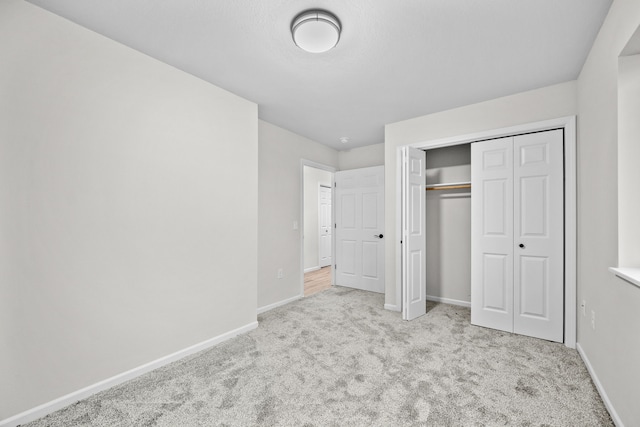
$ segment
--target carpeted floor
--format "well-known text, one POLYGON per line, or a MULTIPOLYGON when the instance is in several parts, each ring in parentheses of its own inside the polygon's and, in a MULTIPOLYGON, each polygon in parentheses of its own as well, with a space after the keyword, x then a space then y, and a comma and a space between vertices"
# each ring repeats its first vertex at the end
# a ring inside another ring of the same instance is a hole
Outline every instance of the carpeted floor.
POLYGON ((390 426, 413 425, 444 426, 613 426, 612 422, 578 354, 563 345, 471 326, 469 309, 441 304, 432 305, 427 315, 411 322, 402 321, 399 314, 383 310, 383 295, 337 287, 263 314, 259 318, 260 326, 256 330, 82 401, 34 422, 28 426, 273 426, 390 426))

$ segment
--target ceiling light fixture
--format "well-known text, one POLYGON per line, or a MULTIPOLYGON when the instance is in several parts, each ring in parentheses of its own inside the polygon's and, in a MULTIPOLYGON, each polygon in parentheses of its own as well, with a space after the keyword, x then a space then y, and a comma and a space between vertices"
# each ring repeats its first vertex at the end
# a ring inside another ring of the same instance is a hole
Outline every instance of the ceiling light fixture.
POLYGON ((341 25, 336 16, 329 12, 321 10, 308 10, 297 15, 294 19, 291 25, 291 31, 294 42, 296 45, 307 52, 316 53, 326 52, 336 46, 340 38, 341 30, 341 25))
POLYGON ((343 136, 344 137, 340 137, 339 140, 344 144, 348 143, 349 141, 349 137, 343 136))

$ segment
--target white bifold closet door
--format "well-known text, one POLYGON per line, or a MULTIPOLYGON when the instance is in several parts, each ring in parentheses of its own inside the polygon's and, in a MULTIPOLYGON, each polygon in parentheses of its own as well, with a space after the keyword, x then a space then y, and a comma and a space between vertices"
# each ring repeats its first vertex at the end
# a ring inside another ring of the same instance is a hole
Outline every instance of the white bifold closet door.
POLYGON ((402 319, 411 320, 426 314, 426 178, 426 153, 422 150, 410 147, 401 147, 401 171, 402 183, 401 206, 402 216, 401 220, 402 236, 401 266, 402 292, 402 319))
POLYGON ((472 177, 472 305, 471 320, 473 324, 559 342, 564 340, 564 217, 563 130, 555 130, 473 143, 471 149, 472 177))

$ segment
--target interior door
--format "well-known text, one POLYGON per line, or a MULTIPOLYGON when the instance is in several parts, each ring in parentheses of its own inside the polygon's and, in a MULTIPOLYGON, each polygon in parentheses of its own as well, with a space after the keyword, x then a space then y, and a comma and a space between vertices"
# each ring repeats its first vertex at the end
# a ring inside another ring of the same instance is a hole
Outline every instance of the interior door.
POLYGON ((319 191, 319 266, 322 267, 328 266, 332 264, 332 232, 333 228, 332 215, 332 191, 330 187, 320 186, 319 191))
POLYGON ((402 206, 402 314, 403 320, 412 320, 426 313, 426 211, 426 154, 423 150, 419 150, 411 147, 402 147, 401 152, 402 160, 401 164, 402 188, 401 202, 402 206))
POLYGON ((336 250, 335 258, 336 278, 336 285, 376 292, 384 294, 384 166, 373 167, 336 172, 335 177, 335 228, 336 250))
POLYGON ((472 253, 471 258, 471 324, 513 332, 513 183, 513 136, 494 140, 471 143, 471 227, 472 231, 471 242, 472 253))
POLYGON ((564 337, 564 226, 563 130, 556 130, 517 136, 514 139, 514 281, 514 332, 520 334, 558 342, 562 342, 564 337))

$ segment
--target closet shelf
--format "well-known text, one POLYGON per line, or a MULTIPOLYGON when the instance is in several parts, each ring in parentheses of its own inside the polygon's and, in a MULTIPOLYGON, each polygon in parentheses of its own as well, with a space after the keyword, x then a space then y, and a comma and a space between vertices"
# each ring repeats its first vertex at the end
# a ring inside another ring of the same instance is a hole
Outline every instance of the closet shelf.
POLYGON ((435 190, 443 190, 460 189, 464 189, 471 188, 471 182, 468 181, 466 182, 444 183, 440 184, 431 184, 426 186, 426 191, 435 190))

